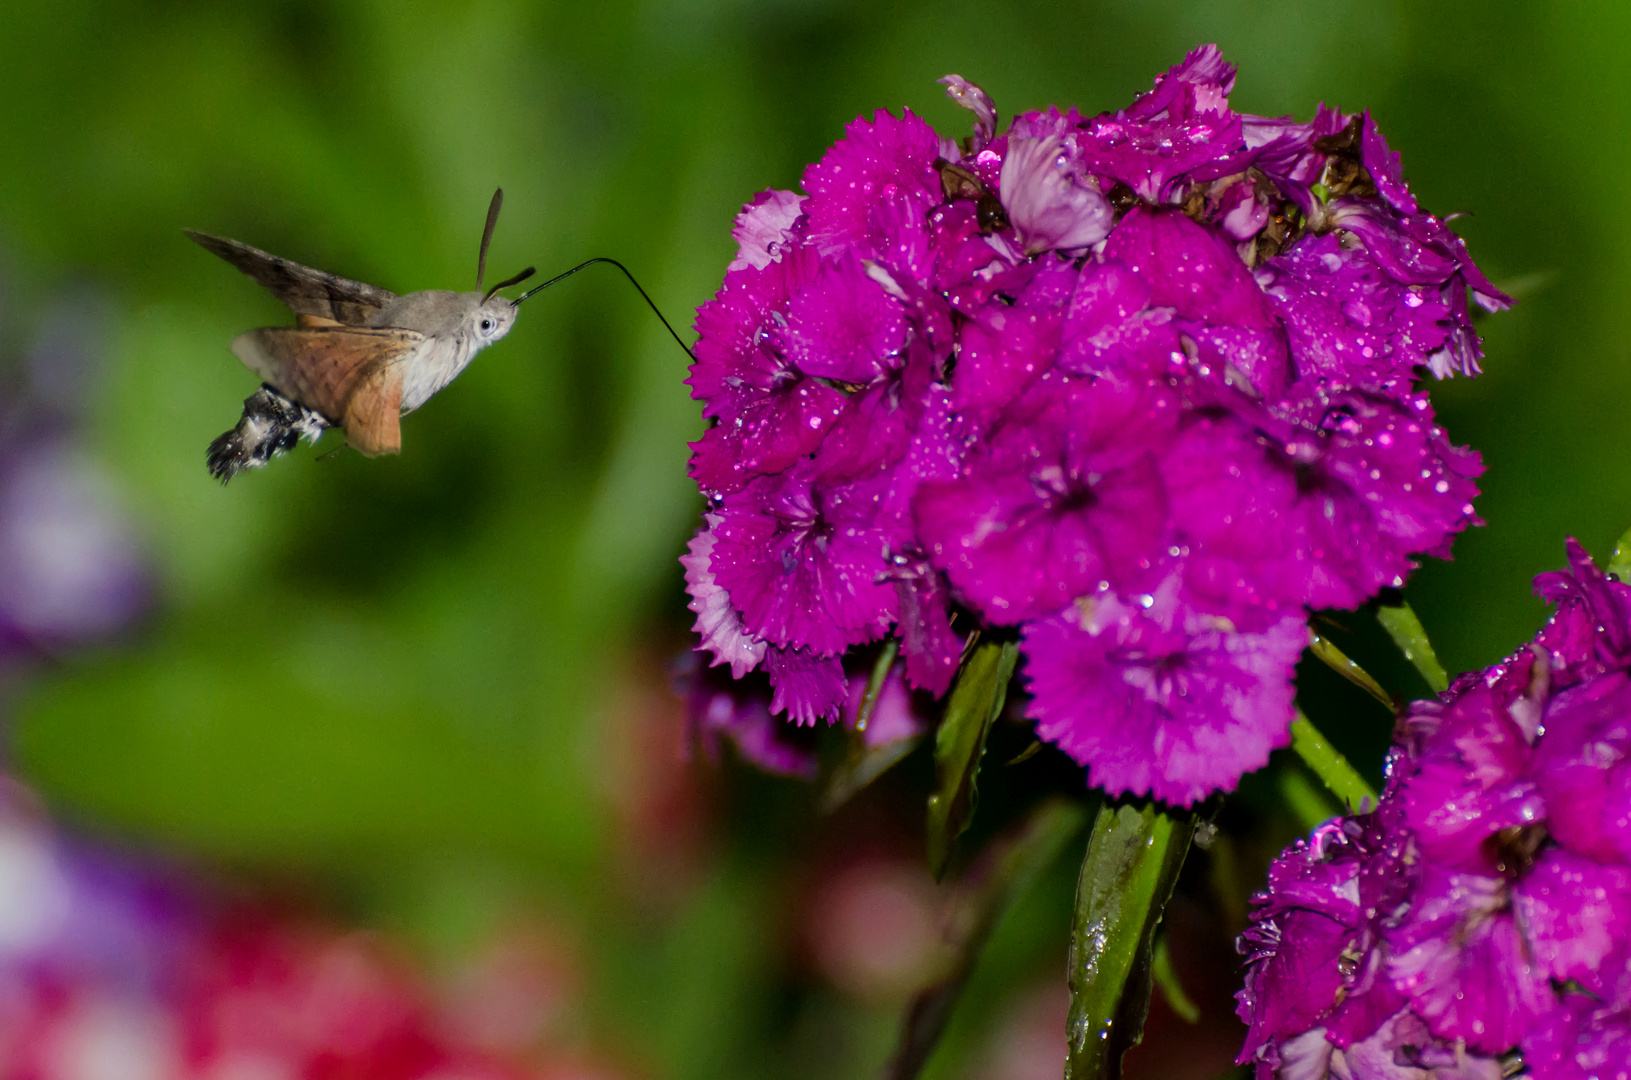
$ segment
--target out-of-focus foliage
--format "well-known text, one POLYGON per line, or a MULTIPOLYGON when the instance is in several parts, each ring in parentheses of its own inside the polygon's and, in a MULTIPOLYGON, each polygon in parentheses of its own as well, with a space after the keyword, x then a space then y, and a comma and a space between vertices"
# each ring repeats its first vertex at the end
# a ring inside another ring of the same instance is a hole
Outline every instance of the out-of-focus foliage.
MULTIPOLYGON (((191 225, 395 290, 471 287, 482 212, 494 185, 508 193, 491 256, 496 275, 535 262, 546 275, 596 254, 624 260, 676 322, 713 292, 732 253, 730 218, 757 189, 792 186, 855 114, 908 105, 951 134, 970 123, 933 80, 954 71, 985 86, 1005 113, 1058 101, 1092 112, 1127 100, 1196 43, 1215 39, 1240 67, 1237 108, 1307 117, 1316 101, 1374 110, 1425 206, 1477 212, 1456 226, 1518 309, 1486 322, 1487 375, 1434 388, 1449 433, 1485 453, 1483 528, 1458 539, 1455 562, 1426 567, 1409 591, 1451 672, 1487 663, 1530 635, 1543 609, 1527 595, 1530 575, 1561 563, 1565 533, 1605 551, 1631 518, 1628 345, 1620 324, 1631 290, 1631 202, 1618 194, 1631 156, 1631 15, 1611 3, 1043 3, 673 0, 593 5, 284 0, 242 5, 14 0, 0 12, 0 344, 27 341, 60 298, 85 296, 104 355, 87 408, 92 448, 119 483, 160 569, 158 612, 135 642, 69 659, 29 685, 12 707, 14 764, 68 821, 226 860, 339 882, 360 908, 444 942, 524 896, 544 896, 589 943, 595 1027, 629 1035, 631 1063, 654 1076, 855 1075, 886 1057, 899 999, 794 996, 799 981, 845 983, 799 950, 800 900, 843 859, 821 853, 843 830, 811 823, 804 789, 735 777, 711 812, 734 827, 710 841, 696 791, 678 782, 660 668, 685 627, 675 560, 699 510, 681 445, 702 427, 681 383, 686 360, 613 271, 592 270, 527 303, 513 334, 404 426, 404 455, 381 461, 305 449, 222 490, 205 475, 202 453, 256 383, 225 349, 239 331, 288 319, 272 298, 180 236, 191 225)), ((970 1000, 995 1002, 997 987, 1060 984, 1070 875, 1003 927, 970 1000)), ((1311 672, 1322 728, 1374 771, 1387 721, 1362 694, 1311 672)), ((1343 646, 1391 688, 1421 691, 1376 635, 1343 646)), ((991 1005, 979 1028, 1024 1033, 1056 1007, 1041 989, 1037 1005, 991 1005)), ((931 1071, 958 1076, 982 1069, 975 1035, 955 1027, 931 1071)), ((881 835, 870 858, 915 853, 917 840, 881 835)), ((851 832, 883 809, 876 800, 845 811, 851 832)))

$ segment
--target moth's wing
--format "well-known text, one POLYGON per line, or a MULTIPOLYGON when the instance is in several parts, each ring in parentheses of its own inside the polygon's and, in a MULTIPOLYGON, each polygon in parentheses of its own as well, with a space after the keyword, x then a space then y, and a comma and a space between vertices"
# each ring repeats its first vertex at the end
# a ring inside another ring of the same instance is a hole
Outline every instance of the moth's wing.
POLYGON ((384 369, 396 369, 428 339, 423 333, 400 328, 333 327, 283 327, 258 329, 239 336, 232 344, 233 352, 255 373, 282 393, 335 423, 345 423, 351 400, 366 381, 384 369))
POLYGON ((348 400, 342 419, 347 442, 366 457, 400 453, 400 423, 404 365, 397 360, 376 366, 363 376, 348 400))
POLYGON ((297 315, 317 317, 352 326, 364 325, 396 296, 384 289, 304 266, 235 240, 217 237, 191 230, 184 230, 185 235, 207 250, 219 256, 271 291, 297 315))

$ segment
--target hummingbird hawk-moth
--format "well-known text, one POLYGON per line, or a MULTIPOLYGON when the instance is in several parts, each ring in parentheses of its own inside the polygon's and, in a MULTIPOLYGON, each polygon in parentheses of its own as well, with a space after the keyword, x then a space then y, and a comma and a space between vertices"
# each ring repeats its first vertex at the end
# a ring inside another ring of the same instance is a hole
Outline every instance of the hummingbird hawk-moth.
POLYGON ((367 456, 400 453, 400 416, 418 408, 468 366, 475 354, 504 337, 514 324, 518 305, 537 289, 513 301, 496 294, 534 275, 531 267, 482 292, 487 252, 502 202, 502 188, 491 200, 478 257, 477 290, 465 293, 433 289, 402 295, 295 263, 240 242, 185 229, 185 235, 263 285, 296 314, 296 326, 254 329, 232 341, 232 352, 264 382, 245 402, 240 422, 211 443, 206 457, 210 473, 222 482, 293 448, 302 437, 314 442, 328 427, 342 428, 348 444, 367 456))
POLYGON ((687 355, 694 355, 629 270, 614 258, 594 257, 539 284, 512 301, 495 294, 534 275, 532 266, 482 292, 487 252, 504 196, 499 188, 490 203, 479 251, 476 292, 429 290, 402 295, 301 265, 239 242, 185 229, 185 235, 269 289, 296 314, 296 326, 256 329, 233 340, 232 352, 265 381, 245 402, 240 423, 211 442, 207 454, 208 471, 222 483, 293 448, 302 437, 315 442, 330 426, 343 429, 348 444, 369 457, 400 452, 400 416, 416 409, 455 378, 478 352, 507 335, 522 301, 596 263, 609 263, 624 274, 687 355))

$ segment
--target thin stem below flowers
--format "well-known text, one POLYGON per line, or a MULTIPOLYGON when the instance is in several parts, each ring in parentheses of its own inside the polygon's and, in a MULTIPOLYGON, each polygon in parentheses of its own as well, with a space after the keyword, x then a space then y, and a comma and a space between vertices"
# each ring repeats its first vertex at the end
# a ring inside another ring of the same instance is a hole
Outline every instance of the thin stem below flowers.
POLYGON ((1417 670, 1434 693, 1442 693, 1448 686, 1448 677, 1434 650, 1421 621, 1409 604, 1401 599, 1398 604, 1381 604, 1377 609, 1377 619, 1406 658, 1417 670))
POLYGON ((1291 726, 1292 748, 1313 771, 1333 794, 1353 812, 1360 812, 1377 804, 1376 794, 1364 779, 1299 710, 1291 726))

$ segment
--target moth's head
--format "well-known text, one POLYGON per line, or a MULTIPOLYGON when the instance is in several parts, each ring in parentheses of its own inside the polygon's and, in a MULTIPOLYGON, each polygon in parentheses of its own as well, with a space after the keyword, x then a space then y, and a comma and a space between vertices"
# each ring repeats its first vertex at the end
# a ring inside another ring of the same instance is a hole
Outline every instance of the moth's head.
POLYGON ((481 346, 490 345, 505 336, 513 326, 518 310, 515 304, 507 298, 488 293, 470 315, 468 328, 473 339, 481 346))
MULTIPOLYGON (((518 302, 496 294, 501 290, 526 280, 535 274, 535 268, 529 267, 523 271, 493 286, 484 294, 479 295, 479 302, 470 316, 468 330, 480 346, 492 344, 508 333, 514 322, 518 311, 518 302)), ((479 294, 467 294, 474 297, 479 294)))

